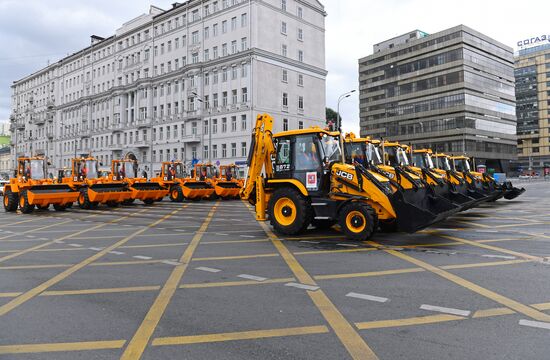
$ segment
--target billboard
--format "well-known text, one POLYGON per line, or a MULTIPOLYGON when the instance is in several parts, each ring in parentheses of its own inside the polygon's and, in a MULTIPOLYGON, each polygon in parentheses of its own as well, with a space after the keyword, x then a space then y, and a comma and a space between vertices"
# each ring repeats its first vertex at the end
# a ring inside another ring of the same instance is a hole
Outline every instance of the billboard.
POLYGON ((538 35, 540 36, 531 37, 517 42, 518 49, 524 49, 540 45, 549 44, 550 42, 550 35, 538 35))

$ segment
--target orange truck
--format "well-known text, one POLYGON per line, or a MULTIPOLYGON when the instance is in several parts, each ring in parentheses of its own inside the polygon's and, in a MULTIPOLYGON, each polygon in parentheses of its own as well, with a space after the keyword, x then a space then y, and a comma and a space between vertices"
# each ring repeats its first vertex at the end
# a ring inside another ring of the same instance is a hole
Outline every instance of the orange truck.
POLYGON ((80 208, 85 209, 91 209, 95 208, 100 204, 105 204, 110 207, 115 207, 131 198, 133 192, 128 188, 128 184, 114 175, 110 175, 106 177, 100 177, 98 170, 99 163, 97 159, 92 157, 85 158, 76 158, 72 159, 72 178, 63 180, 73 189, 79 191, 77 202, 80 208))
POLYGON ((169 188, 162 186, 159 182, 149 181, 145 178, 139 177, 137 173, 138 165, 137 161, 128 159, 122 160, 112 160, 112 165, 111 172, 113 179, 125 182, 131 192, 131 198, 123 203, 128 204, 136 200, 141 200, 144 204, 149 205, 153 204, 156 201, 161 201, 169 192, 169 188))
POLYGON ((181 202, 185 199, 195 200, 199 200, 210 197, 215 191, 211 185, 205 181, 201 181, 199 177, 188 177, 186 176, 184 164, 180 161, 174 161, 170 162, 163 162, 159 176, 151 179, 151 181, 159 183, 161 186, 169 189, 169 193, 168 195, 171 201, 176 202, 181 202))
POLYGON ((9 183, 5 185, 3 202, 5 211, 10 212, 14 212, 19 208, 22 213, 31 213, 35 208, 42 209, 47 209, 51 204, 58 211, 64 210, 77 200, 79 193, 65 184, 55 183, 53 180, 46 177, 47 161, 41 157, 31 157, 29 158, 19 158, 15 177, 11 178, 9 183))

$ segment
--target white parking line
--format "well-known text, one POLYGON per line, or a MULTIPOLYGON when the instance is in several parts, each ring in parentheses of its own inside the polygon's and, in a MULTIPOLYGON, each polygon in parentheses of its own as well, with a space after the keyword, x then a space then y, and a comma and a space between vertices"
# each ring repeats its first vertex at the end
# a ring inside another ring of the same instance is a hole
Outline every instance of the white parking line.
POLYGON ((304 243, 319 244, 319 242, 314 241, 302 240, 299 242, 304 243))
POLYGON ((133 258, 144 260, 148 260, 152 259, 152 257, 146 256, 136 255, 138 256, 133 256, 133 258))
POLYGON ((198 268, 194 268, 197 270, 209 272, 214 273, 220 272, 222 270, 208 267, 196 267, 198 268))
POLYGON ((125 254, 124 252, 116 251, 111 251, 108 253, 116 255, 121 255, 125 254))
POLYGON ((312 291, 315 291, 319 289, 319 286, 314 286, 303 284, 291 282, 290 283, 286 283, 285 286, 298 288, 301 289, 312 291))
POLYGON ((336 245, 340 246, 349 247, 358 247, 358 245, 353 244, 337 243, 336 245))
POLYGON ((227 236, 230 234, 222 233, 215 233, 215 235, 227 236))
POLYGON ((482 233, 498 233, 498 231, 496 230, 475 230, 475 232, 482 233))
POLYGON ((240 278, 252 280, 260 282, 267 280, 267 278, 253 275, 245 274, 239 274, 241 275, 236 276, 240 278))
POLYGON ((240 235, 240 237, 247 238, 255 238, 255 236, 247 235, 240 235))
POLYGON ((104 249, 103 247, 91 247, 88 249, 95 251, 100 251, 104 249))
POLYGON ((550 323, 535 321, 534 321, 522 319, 519 321, 519 325, 532 327, 546 329, 550 329, 550 323))
POLYGON ((486 255, 482 255, 482 257, 492 258, 507 259, 516 259, 516 257, 512 256, 499 255, 485 254, 486 255))
POLYGON ((472 311, 464 310, 436 306, 424 304, 422 305, 421 305, 420 309, 425 310, 439 312, 444 313, 461 316, 469 316, 471 312, 472 311))
POLYGON ((164 264, 170 265, 177 266, 182 264, 176 261, 165 260, 160 262, 164 264))
POLYGON ((353 292, 350 292, 345 296, 355 298, 372 301, 384 303, 390 300, 387 298, 375 296, 364 294, 357 293, 353 292))
POLYGON ((81 247, 84 245, 76 244, 68 244, 69 246, 76 247, 81 247))

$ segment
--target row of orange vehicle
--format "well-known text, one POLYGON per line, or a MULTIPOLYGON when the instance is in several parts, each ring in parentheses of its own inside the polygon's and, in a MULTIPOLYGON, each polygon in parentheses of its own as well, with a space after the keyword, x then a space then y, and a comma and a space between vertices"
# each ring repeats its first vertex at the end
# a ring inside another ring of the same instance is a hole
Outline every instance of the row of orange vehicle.
POLYGON ((57 179, 46 178, 47 160, 41 157, 19 158, 15 176, 5 185, 3 203, 6 211, 15 211, 19 208, 24 213, 31 213, 35 208, 46 209, 51 205, 58 211, 62 211, 76 203, 83 209, 94 209, 101 203, 113 208, 121 204, 130 204, 139 199, 147 206, 168 196, 173 202, 180 202, 185 199, 196 200, 218 198, 228 199, 238 198, 243 182, 238 176, 238 168, 234 165, 221 166, 219 171, 215 166, 208 164, 196 164, 190 177, 185 175, 183 163, 176 161, 163 163, 159 174, 149 180, 138 176, 138 165, 136 161, 128 159, 111 161, 111 172, 102 175, 99 170, 99 161, 92 157, 72 159, 72 170, 60 170, 57 179))

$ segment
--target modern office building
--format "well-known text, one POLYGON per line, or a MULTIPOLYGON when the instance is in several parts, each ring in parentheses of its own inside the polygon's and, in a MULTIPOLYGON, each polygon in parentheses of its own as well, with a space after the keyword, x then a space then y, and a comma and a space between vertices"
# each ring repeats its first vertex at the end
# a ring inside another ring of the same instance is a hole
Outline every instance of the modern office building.
POLYGON ((518 158, 519 164, 523 170, 533 169, 537 170, 550 167, 550 138, 549 129, 550 115, 549 111, 550 103, 550 42, 529 48, 520 49, 515 60, 515 71, 517 112, 518 158))
POLYGON ((418 30, 374 45, 373 54, 359 60, 360 112, 361 135, 387 138, 452 154, 466 153, 476 158, 476 163, 485 165, 498 171, 507 171, 512 160, 516 159, 516 128, 514 78, 514 58, 512 48, 465 26, 461 25, 430 35, 418 30))
POLYGON ((250 146, 251 132, 257 114, 267 112, 275 118, 275 131, 323 124, 325 109, 325 9, 317 0, 190 0, 166 10, 151 6, 149 12, 125 23, 111 37, 92 36, 90 46, 12 84, 13 111, 10 119, 13 133, 13 155, 47 155, 56 168, 70 166, 70 159, 75 156, 91 154, 107 165, 110 160, 127 156, 138 160, 144 170, 159 169, 161 161, 182 159, 188 164, 197 161, 244 163, 250 146))

